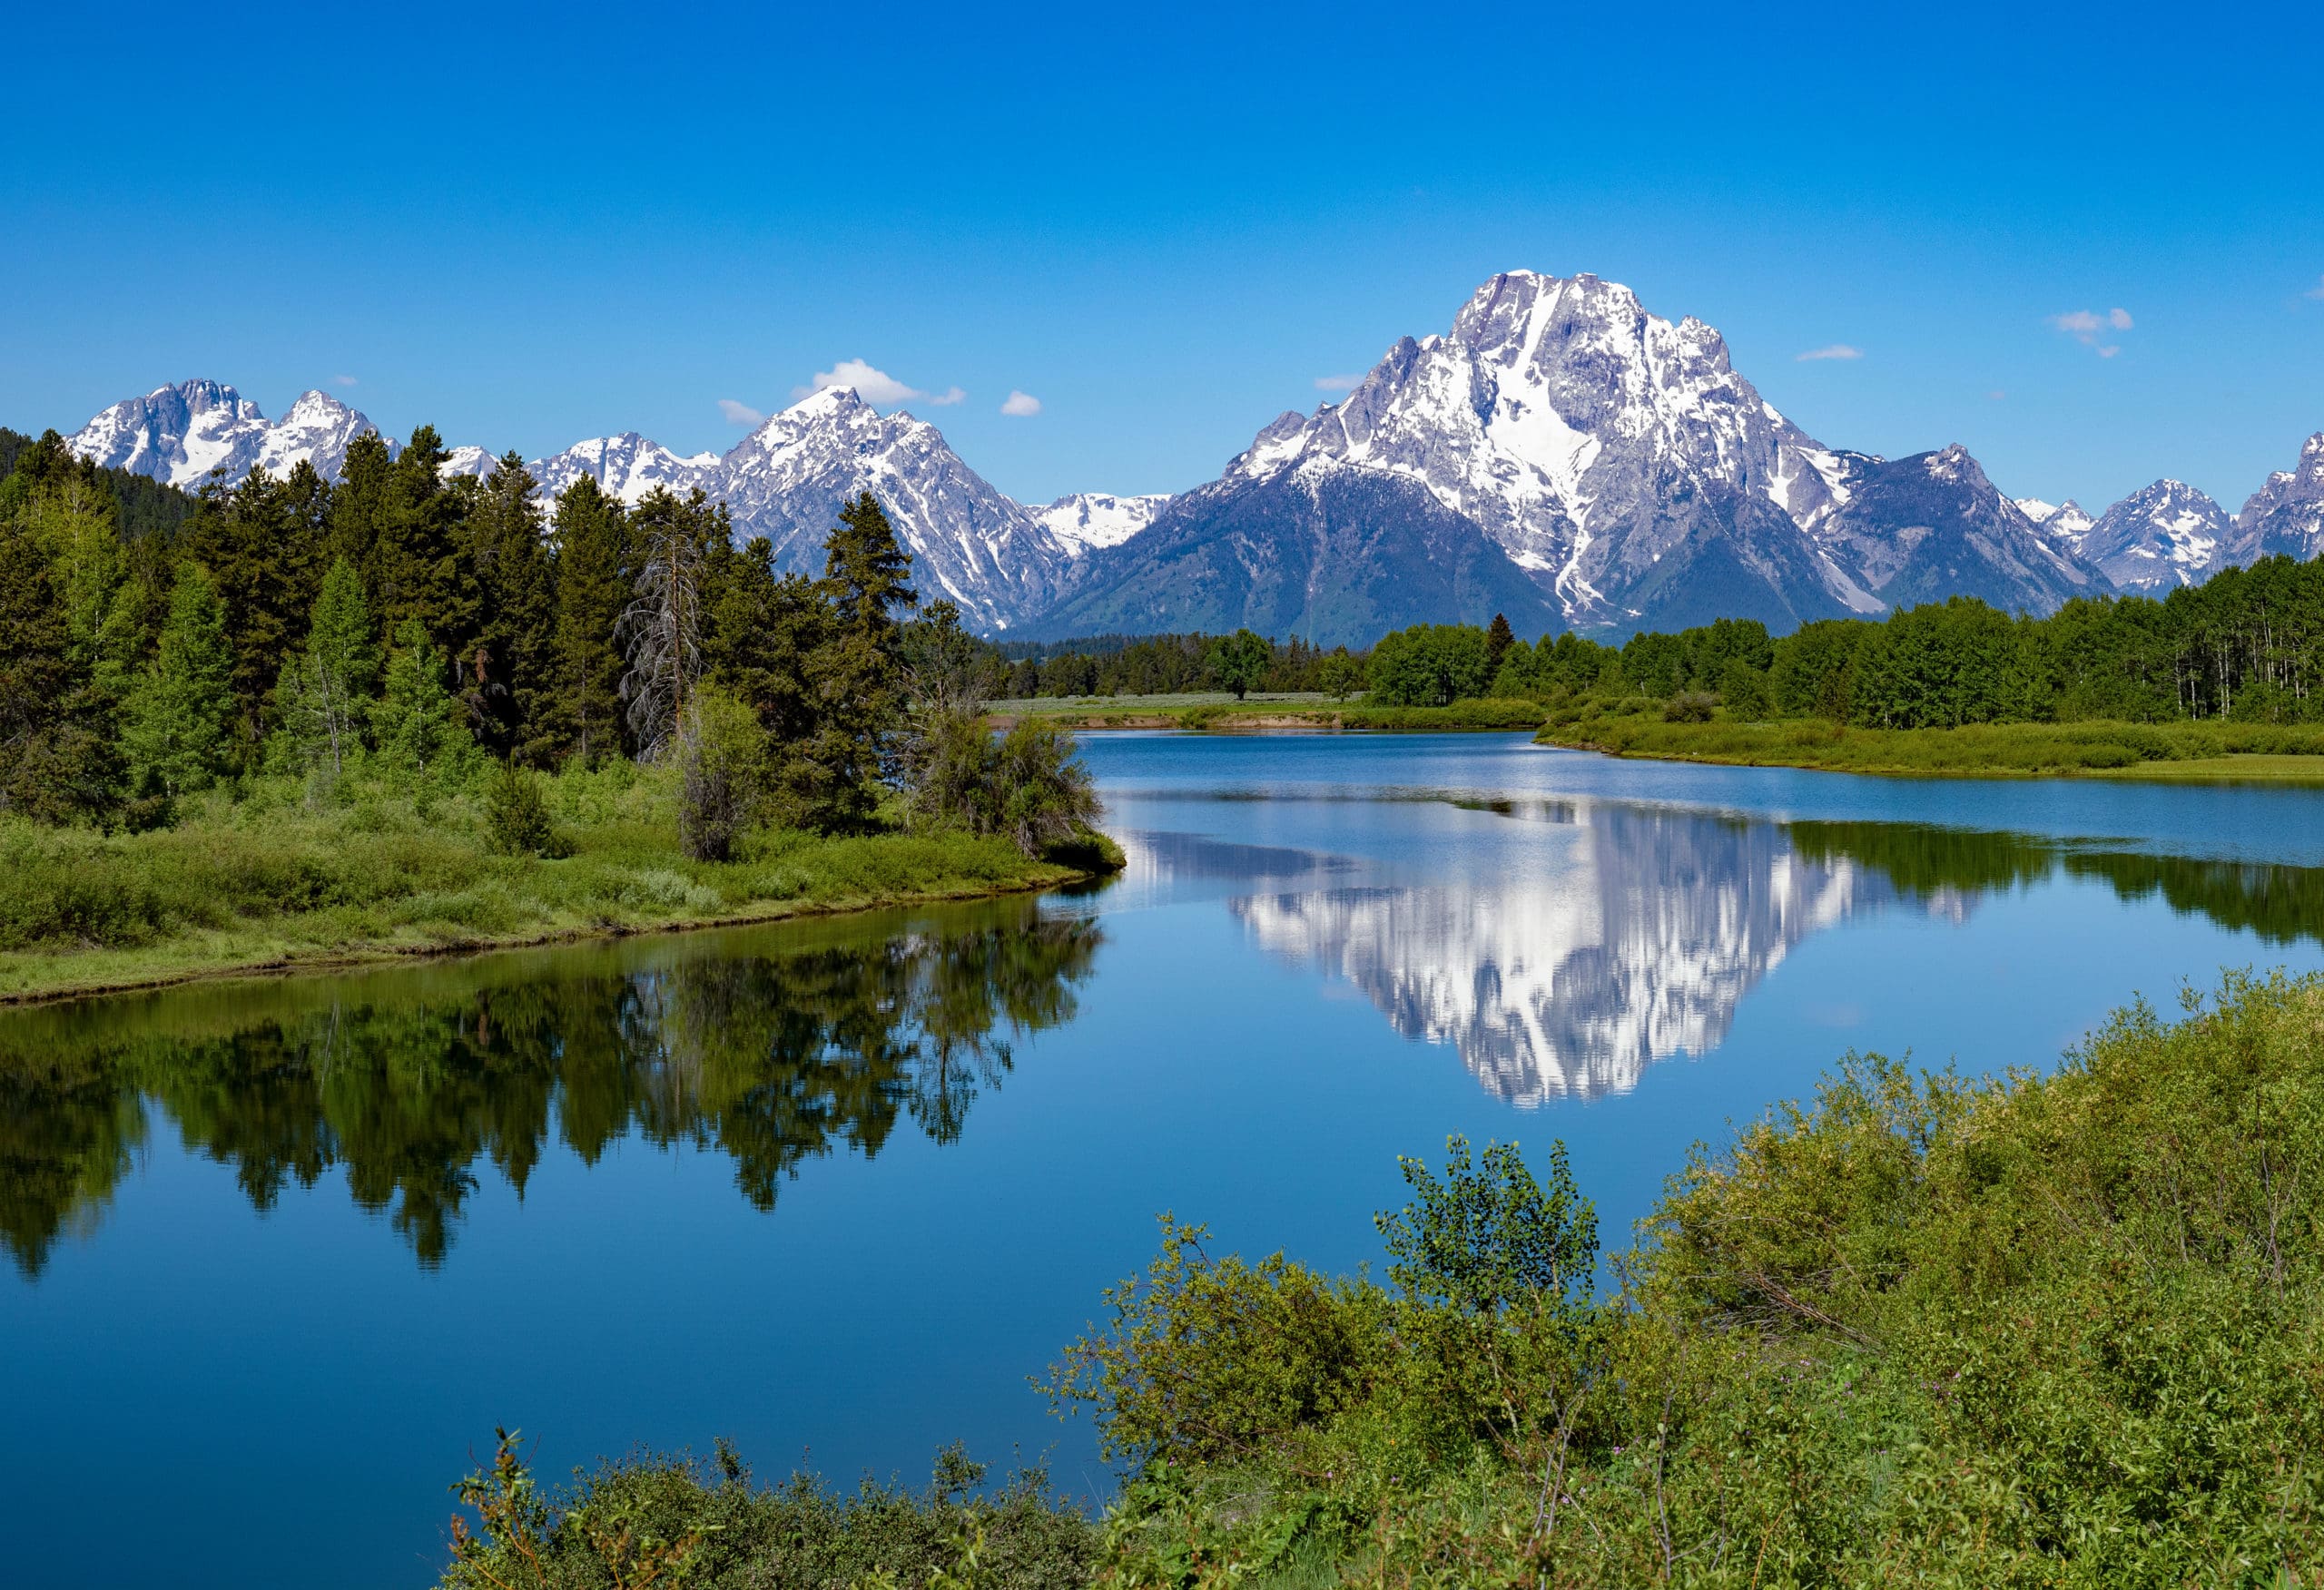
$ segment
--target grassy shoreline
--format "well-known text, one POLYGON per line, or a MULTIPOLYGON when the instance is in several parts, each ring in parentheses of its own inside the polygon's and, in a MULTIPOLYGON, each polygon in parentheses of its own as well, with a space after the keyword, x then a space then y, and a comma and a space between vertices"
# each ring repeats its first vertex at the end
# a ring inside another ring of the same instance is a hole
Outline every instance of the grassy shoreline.
POLYGON ((1557 712, 1536 735, 1541 743, 1622 757, 1745 766, 1771 766, 1889 776, 1984 778, 2071 777, 2158 781, 2324 784, 2324 727, 2206 722, 2147 724, 2100 721, 2052 724, 2016 723, 1903 730, 1846 727, 1823 720, 1668 721, 1657 702, 1597 703, 1557 712))
POLYGON ((0 1006, 16 1006, 223 977, 266 976, 426 957, 752 923, 1029 891, 1090 879, 1115 863, 1107 849, 1029 859, 1006 841, 952 833, 886 832, 832 838, 773 829, 749 835, 732 861, 703 864, 682 859, 661 777, 628 770, 546 780, 566 855, 554 858, 492 854, 478 800, 460 792, 422 801, 371 795, 348 804, 310 810, 290 788, 246 787, 240 800, 213 798, 168 831, 112 836, 0 821, 0 1006))

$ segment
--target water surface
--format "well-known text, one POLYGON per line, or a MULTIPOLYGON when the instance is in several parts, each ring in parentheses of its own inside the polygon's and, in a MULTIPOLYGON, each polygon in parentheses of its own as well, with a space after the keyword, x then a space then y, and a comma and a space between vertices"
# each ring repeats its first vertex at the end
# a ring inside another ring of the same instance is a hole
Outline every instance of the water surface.
POLYGON ((1083 894, 517 954, 338 977, 209 985, 0 1017, 0 1345, 7 1368, 0 1483, 24 1518, 12 1570, 30 1584, 416 1586, 439 1563, 448 1487, 503 1422, 524 1428, 549 1471, 628 1449, 734 1440, 762 1469, 922 1474, 935 1448, 960 1437, 993 1460, 1048 1453, 1068 1487, 1104 1489, 1087 1424, 1058 1425, 1026 1384, 1151 1250, 1157 1211, 1210 1222, 1224 1242, 1349 1269, 1377 1257, 1370 1213, 1398 1202, 1397 1153, 1437 1154, 1446 1134, 1567 1143, 1616 1242, 1695 1142, 1803 1092, 1844 1051, 1874 1048, 1975 1071, 2051 1065, 2113 1005, 2214 981, 2221 967, 2324 962, 2324 800, 2295 790, 1908 780, 1612 761, 1502 737, 1106 735, 1085 741, 1131 863, 1121 880, 1083 894))

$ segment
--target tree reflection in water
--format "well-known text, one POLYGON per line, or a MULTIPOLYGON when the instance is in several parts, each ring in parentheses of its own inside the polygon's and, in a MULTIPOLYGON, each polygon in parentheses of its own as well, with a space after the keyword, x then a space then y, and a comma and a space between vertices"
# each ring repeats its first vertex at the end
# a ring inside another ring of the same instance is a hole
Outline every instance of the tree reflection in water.
POLYGON ((978 1094, 997 1088, 1012 1064, 1011 1038, 1069 1021, 1102 936, 1097 924, 1019 900, 908 917, 734 932, 626 946, 575 947, 360 977, 226 985, 19 1013, 0 1020, 0 1241, 27 1276, 39 1273, 61 1234, 94 1222, 156 1124, 166 1121, 191 1151, 229 1166, 256 1209, 340 1170, 358 1205, 386 1213, 425 1266, 441 1263, 485 1162, 520 1194, 553 1138, 588 1164, 630 1135, 663 1148, 714 1148, 734 1161, 738 1187, 756 1208, 773 1209, 783 1182, 837 1144, 872 1157, 905 1122, 940 1144, 957 1141, 978 1094))

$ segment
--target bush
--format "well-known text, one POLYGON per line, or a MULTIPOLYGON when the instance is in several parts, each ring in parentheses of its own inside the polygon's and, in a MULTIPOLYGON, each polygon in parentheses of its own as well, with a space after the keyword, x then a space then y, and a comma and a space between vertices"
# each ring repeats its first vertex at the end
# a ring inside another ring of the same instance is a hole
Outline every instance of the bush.
POLYGON ((495 770, 486 791, 485 810, 487 846, 496 854, 513 856, 540 856, 551 854, 557 849, 556 838, 537 776, 509 762, 504 762, 495 770))
POLYGON ((1029 858, 1085 840, 1102 810, 1087 767, 1075 753, 1072 737, 1050 720, 1028 715, 997 738, 968 712, 936 712, 924 714, 905 753, 907 808, 918 821, 962 827, 976 834, 1006 836, 1029 858))
POLYGON ((1664 721, 1695 723, 1710 721, 1718 702, 1717 696, 1703 692, 1683 692, 1672 697, 1663 708, 1662 715, 1664 721))
POLYGON ((736 837, 752 822, 765 796, 766 756, 764 737, 754 714, 730 694, 703 686, 690 702, 680 732, 679 838, 684 854, 695 861, 724 861, 730 858, 736 837))

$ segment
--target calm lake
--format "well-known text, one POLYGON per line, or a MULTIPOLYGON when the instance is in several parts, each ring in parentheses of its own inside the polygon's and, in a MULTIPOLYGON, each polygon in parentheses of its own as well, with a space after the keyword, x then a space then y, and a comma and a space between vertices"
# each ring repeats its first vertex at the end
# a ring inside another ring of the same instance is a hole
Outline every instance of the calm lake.
POLYGON ((1027 1383, 1095 1313, 1101 1288, 1144 1264, 1161 1210, 1210 1223, 1222 1243, 1349 1270, 1378 1256, 1372 1212, 1402 1202, 1398 1153, 1438 1159, 1450 1132, 1542 1148, 1562 1137, 1614 1250, 1695 1143, 1800 1094, 1846 1050, 1874 1049, 1975 1072, 2051 1065, 2114 1005, 2214 983, 2222 967, 2324 964, 2324 795, 2279 790, 1899 780, 1611 761, 1500 736, 1107 736, 1084 741, 1131 864, 1120 880, 1076 895, 452 961, 353 976, 226 984, 0 1016, 0 1488, 13 1517, 7 1579, 35 1585, 422 1586, 441 1561, 449 1487, 504 1423, 523 1428, 548 1475, 606 1455, 730 1439, 769 1478, 803 1462, 844 1483, 868 1469, 923 1481, 935 1449, 958 1438, 996 1466, 1048 1454, 1062 1487, 1105 1491, 1088 1422, 1059 1424, 1027 1383))

